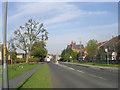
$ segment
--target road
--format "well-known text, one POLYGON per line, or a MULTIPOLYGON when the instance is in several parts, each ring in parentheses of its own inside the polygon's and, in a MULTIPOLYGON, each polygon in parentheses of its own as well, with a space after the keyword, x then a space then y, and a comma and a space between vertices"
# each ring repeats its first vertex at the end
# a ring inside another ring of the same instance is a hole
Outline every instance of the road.
POLYGON ((48 64, 50 72, 52 78, 52 82, 53 88, 118 88, 118 72, 116 71, 95 69, 87 67, 79 66, 81 65, 69 64, 64 63, 58 64, 50 63, 48 64))

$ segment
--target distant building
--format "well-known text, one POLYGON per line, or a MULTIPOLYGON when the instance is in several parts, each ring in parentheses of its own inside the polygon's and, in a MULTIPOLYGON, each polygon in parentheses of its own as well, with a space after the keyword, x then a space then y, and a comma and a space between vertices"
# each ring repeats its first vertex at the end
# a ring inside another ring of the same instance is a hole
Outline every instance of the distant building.
POLYGON ((51 59, 53 56, 49 54, 46 56, 51 59))
POLYGON ((69 48, 78 53, 78 60, 84 60, 86 56, 86 51, 85 53, 84 45, 80 43, 82 42, 79 43, 81 44, 75 44, 77 43, 72 41, 70 45, 67 46, 68 50, 69 48))
POLYGON ((17 53, 16 59, 17 58, 25 58, 25 54, 23 53, 17 53))
POLYGON ((116 60, 117 58, 118 55, 119 57, 118 48, 118 44, 120 41, 119 39, 118 41, 118 36, 117 36, 115 37, 114 37, 108 41, 107 41, 100 43, 99 44, 98 49, 101 49, 102 52, 100 56, 100 59, 103 60, 107 59, 107 53, 105 51, 106 48, 108 51, 108 58, 111 60, 116 60))
POLYGON ((0 64, 2 64, 3 57, 3 53, 2 55, 3 51, 3 46, 4 45, 0 44, 0 64))
POLYGON ((54 55, 56 56, 56 60, 60 60, 61 58, 61 56, 59 55, 54 55))
POLYGON ((84 48, 83 44, 79 43, 81 44, 75 44, 77 43, 72 41, 70 45, 67 46, 67 48, 71 48, 73 51, 80 52, 84 52, 84 48))

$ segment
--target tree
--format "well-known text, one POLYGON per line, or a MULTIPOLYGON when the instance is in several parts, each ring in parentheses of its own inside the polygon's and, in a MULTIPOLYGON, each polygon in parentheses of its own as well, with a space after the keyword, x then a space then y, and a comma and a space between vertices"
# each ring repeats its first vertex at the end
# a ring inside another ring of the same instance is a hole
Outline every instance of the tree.
POLYGON ((88 57, 92 59, 94 59, 92 58, 96 55, 97 51, 98 44, 97 40, 96 40, 92 39, 94 40, 89 40, 86 47, 87 54, 88 52, 87 57, 88 57))
POLYGON ((31 51, 31 56, 33 56, 41 59, 39 60, 42 61, 43 61, 47 54, 47 50, 45 48, 39 47, 41 48, 35 48, 35 49, 31 51))
POLYGON ((46 46, 45 40, 44 42, 43 40, 41 41, 35 42, 33 45, 31 50, 33 50, 40 47, 43 48, 47 47, 46 46))
POLYGON ((31 56, 33 56, 41 59, 41 61, 43 61, 47 54, 47 50, 46 47, 45 49, 46 45, 45 41, 42 40, 42 41, 35 42, 32 47, 31 52, 31 56))
POLYGON ((12 61, 16 59, 17 52, 16 54, 16 49, 17 49, 14 43, 14 38, 10 38, 8 42, 8 47, 7 51, 11 58, 12 62, 14 62, 12 61))
POLYGON ((106 53, 104 47, 100 47, 99 49, 98 47, 97 54, 97 58, 96 56, 97 60, 105 59, 106 57, 106 53))
POLYGON ((21 50, 25 51, 26 55, 26 64, 28 62, 28 58, 29 58, 33 43, 38 41, 41 40, 45 41, 48 40, 48 31, 47 33, 46 29, 43 28, 43 23, 35 22, 35 21, 31 19, 29 20, 28 20, 27 24, 26 22, 24 26, 20 26, 19 29, 17 29, 14 33, 16 42, 16 46, 20 49, 23 49, 21 50))
POLYGON ((77 60, 77 52, 75 52, 71 49, 64 49, 61 54, 62 60, 65 61, 70 61, 71 60, 70 57, 71 55, 72 59, 73 60, 77 60))

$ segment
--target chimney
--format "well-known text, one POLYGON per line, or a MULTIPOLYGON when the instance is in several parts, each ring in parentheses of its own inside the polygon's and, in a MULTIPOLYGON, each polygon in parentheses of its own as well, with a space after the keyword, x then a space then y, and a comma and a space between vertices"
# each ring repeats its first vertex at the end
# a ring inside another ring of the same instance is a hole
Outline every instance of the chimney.
POLYGON ((71 49, 75 48, 74 47, 74 42, 72 40, 71 45, 71 49))

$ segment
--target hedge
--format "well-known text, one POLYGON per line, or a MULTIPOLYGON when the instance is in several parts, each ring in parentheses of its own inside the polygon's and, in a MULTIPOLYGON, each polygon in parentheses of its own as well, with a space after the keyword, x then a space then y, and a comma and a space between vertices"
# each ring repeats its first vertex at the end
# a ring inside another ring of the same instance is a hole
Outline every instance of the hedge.
MULTIPOLYGON (((16 63, 22 62, 20 63, 25 62, 26 62, 26 58, 18 58, 14 60, 16 63)), ((28 61, 31 62, 39 62, 41 60, 38 58, 29 58, 28 61)))

